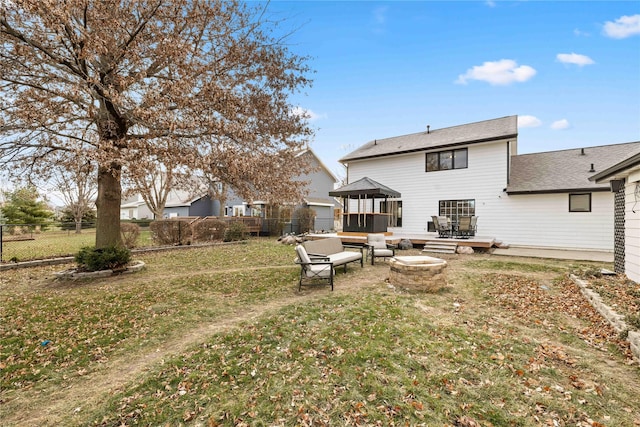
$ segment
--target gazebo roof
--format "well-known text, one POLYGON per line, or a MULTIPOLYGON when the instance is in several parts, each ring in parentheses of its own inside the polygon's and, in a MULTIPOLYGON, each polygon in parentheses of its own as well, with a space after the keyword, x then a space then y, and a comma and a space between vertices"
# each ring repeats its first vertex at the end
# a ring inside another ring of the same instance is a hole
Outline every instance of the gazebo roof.
POLYGON ((334 197, 353 198, 359 198, 363 196, 367 198, 400 198, 402 194, 367 177, 361 179, 330 192, 329 195, 334 197))

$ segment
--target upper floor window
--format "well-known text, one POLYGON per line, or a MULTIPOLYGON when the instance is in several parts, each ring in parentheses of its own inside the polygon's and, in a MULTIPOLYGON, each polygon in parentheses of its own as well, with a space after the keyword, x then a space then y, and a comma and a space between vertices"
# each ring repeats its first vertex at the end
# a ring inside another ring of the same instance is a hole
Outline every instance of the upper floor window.
POLYGON ((575 193, 577 194, 569 194, 569 212, 591 212, 591 193, 579 193, 581 194, 575 193))
POLYGON ((462 149, 450 150, 428 153, 426 155, 426 171, 428 172, 446 170, 468 168, 468 151, 466 147, 462 149))

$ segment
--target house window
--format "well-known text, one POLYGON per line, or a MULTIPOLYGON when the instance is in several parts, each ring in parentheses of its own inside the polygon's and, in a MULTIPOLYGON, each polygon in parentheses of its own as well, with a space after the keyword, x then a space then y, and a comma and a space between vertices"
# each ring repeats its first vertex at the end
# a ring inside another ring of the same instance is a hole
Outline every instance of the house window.
POLYGON ((402 201, 380 201, 380 213, 388 214, 388 227, 402 227, 402 201))
POLYGON ((462 149, 452 150, 447 150, 429 153, 426 154, 426 171, 429 172, 454 169, 462 169, 468 167, 468 151, 467 147, 462 149))
POLYGON ((579 194, 569 194, 569 212, 591 212, 591 193, 581 193, 579 194))
POLYGON ((475 216, 475 199, 468 199, 466 200, 443 200, 439 201, 439 215, 449 217, 453 222, 457 222, 459 216, 475 216))

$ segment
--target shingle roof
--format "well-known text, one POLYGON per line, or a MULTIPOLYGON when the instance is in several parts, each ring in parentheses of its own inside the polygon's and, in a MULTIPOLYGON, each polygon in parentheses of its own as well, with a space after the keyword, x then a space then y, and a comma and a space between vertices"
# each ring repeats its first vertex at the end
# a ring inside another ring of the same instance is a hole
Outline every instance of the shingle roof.
POLYGON ((597 184, 589 180, 591 176, 612 166, 626 158, 640 152, 640 142, 630 142, 632 143, 617 144, 520 155, 512 156, 510 179, 507 189, 507 193, 512 194, 604 190, 609 188, 608 183, 597 184))
POLYGON ((445 128, 388 138, 371 141, 340 159, 340 162, 347 162, 353 160, 431 149, 515 137, 517 136, 517 116, 509 116, 505 117, 445 128))
POLYGON ((401 197, 401 193, 394 190, 367 177, 365 177, 352 183, 343 186, 338 189, 329 192, 329 195, 335 197, 345 197, 350 198, 362 196, 367 196, 375 198, 395 197, 396 198, 401 197))
POLYGON ((635 153, 637 154, 632 155, 616 164, 600 172, 595 175, 590 177, 590 181, 601 182, 607 182, 611 179, 616 178, 618 174, 624 174, 625 169, 627 171, 640 168, 640 152, 635 153))

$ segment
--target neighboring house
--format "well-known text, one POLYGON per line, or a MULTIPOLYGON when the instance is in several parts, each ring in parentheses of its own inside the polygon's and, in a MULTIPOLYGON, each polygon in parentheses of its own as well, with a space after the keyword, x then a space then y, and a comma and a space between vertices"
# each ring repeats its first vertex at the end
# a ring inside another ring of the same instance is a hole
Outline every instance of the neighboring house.
POLYGON ((349 183, 368 177, 400 193, 402 199, 389 199, 387 203, 374 206, 375 212, 391 213, 396 222, 388 229, 398 235, 421 235, 432 230, 431 215, 444 215, 455 218, 462 215, 478 215, 478 235, 493 237, 510 245, 613 251, 613 196, 607 185, 591 182, 588 178, 598 171, 613 165, 624 154, 640 148, 640 142, 533 154, 517 155, 517 115, 501 118, 424 132, 372 141, 339 160, 347 167, 347 179, 349 183))
MULTIPOLYGON (((290 216, 298 206, 309 207, 315 211, 314 230, 332 230, 334 226, 334 210, 338 203, 335 199, 328 195, 338 180, 334 175, 311 149, 307 148, 298 153, 296 157, 306 156, 313 170, 314 171, 294 179, 310 182, 306 194, 301 203, 292 203, 290 212, 290 216)), ((245 201, 230 191, 227 199, 226 208, 227 215, 231 216, 246 215, 258 215, 264 217, 268 216, 268 201, 245 201)), ((291 224, 286 231, 298 233, 295 224, 291 224)))
POLYGON ((619 157, 623 160, 589 178, 597 183, 608 183, 615 196, 615 228, 614 263, 616 272, 626 274, 628 278, 640 284, 640 151, 626 157, 619 157))
MULTIPOLYGON (((331 230, 334 226, 334 208, 337 204, 336 200, 327 195, 332 190, 337 179, 311 149, 304 149, 297 156, 307 156, 314 171, 310 173, 294 179, 309 181, 308 192, 301 203, 293 203, 290 214, 294 211, 294 207, 303 206, 312 208, 316 212, 314 230, 331 230)), ((164 211, 164 218, 187 216, 219 216, 220 210, 220 201, 213 199, 203 191, 202 195, 196 197, 186 191, 172 190, 168 198, 164 211)), ((257 200, 246 201, 241 198, 230 188, 228 192, 224 208, 225 216, 257 216, 266 217, 268 202, 257 200)), ((121 207, 121 219, 129 219, 154 218, 140 195, 138 195, 124 201, 121 207)), ((295 227, 288 230, 296 232, 295 227)))
POLYGON ((210 199, 212 198, 208 194, 194 197, 190 197, 184 194, 182 198, 179 197, 168 200, 165 206, 164 213, 164 218, 171 218, 183 216, 218 216, 219 210, 219 201, 210 199))
POLYGON ((141 194, 136 194, 122 201, 120 209, 120 218, 125 220, 136 219, 153 219, 154 216, 142 198, 141 194))

